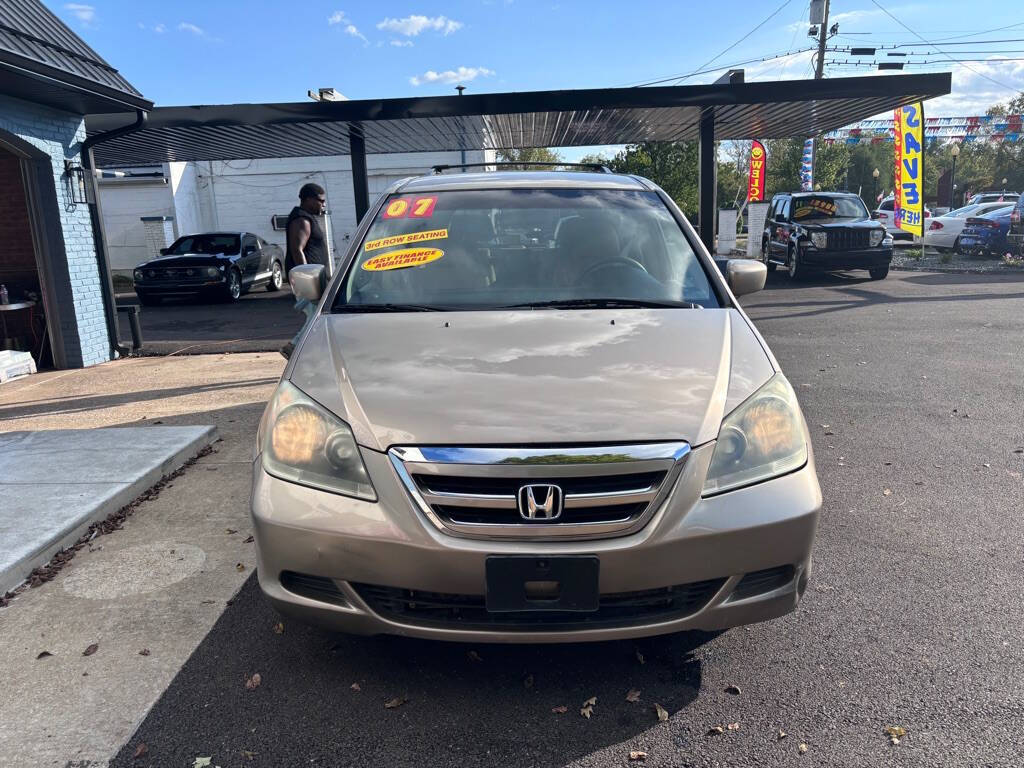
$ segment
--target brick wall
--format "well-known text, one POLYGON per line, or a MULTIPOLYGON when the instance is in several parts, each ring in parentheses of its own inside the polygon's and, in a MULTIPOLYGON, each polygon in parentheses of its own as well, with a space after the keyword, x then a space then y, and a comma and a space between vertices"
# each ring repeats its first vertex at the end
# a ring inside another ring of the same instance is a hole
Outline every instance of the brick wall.
POLYGON ((110 360, 110 349, 98 267, 88 205, 71 203, 63 176, 65 159, 80 162, 79 148, 86 135, 83 116, 70 114, 0 95, 0 129, 12 133, 46 153, 51 157, 57 198, 57 209, 64 241, 66 269, 55 270, 54 279, 68 366, 83 367, 110 360))
POLYGON ((0 284, 12 278, 24 279, 27 273, 33 273, 37 271, 26 202, 25 193, 19 159, 15 156, 0 149, 0 284))

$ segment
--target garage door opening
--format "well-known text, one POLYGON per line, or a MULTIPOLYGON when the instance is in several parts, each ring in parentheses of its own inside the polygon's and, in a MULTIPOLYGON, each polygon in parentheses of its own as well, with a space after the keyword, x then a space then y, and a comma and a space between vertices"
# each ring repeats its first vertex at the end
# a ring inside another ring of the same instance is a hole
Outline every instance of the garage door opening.
POLYGON ((30 212, 30 201, 25 182, 24 159, 0 146, 0 287, 0 349, 31 352, 38 368, 53 368, 54 363, 47 326, 43 286, 30 212))

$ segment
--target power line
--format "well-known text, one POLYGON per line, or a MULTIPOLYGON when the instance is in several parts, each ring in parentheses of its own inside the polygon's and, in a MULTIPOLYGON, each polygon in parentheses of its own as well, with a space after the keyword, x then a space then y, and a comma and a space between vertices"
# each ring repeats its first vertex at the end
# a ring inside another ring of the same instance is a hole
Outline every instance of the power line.
MULTIPOLYGON (((706 67, 720 58, 748 38, 790 4, 793 0, 785 0, 780 6, 761 22, 733 44, 729 46, 700 66, 697 70, 702 70, 706 67)), ((638 87, 641 87, 658 84, 663 82, 672 81, 677 82, 701 73, 699 71, 671 78, 665 78, 660 80, 644 83, 638 87)))
MULTIPOLYGON (((934 44, 926 40, 915 31, 905 24, 885 8, 876 0, 871 0, 872 3, 897 23, 924 43, 935 49, 939 53, 954 63, 961 63, 954 60, 951 56, 934 44)), ((999 86, 1016 92, 1018 89, 1005 83, 1003 83, 971 67, 964 65, 969 71, 994 83, 999 86)))
MULTIPOLYGON (((951 61, 955 63, 974 62, 988 62, 993 61, 990 59, 971 58, 967 59, 933 59, 913 61, 907 60, 901 60, 885 62, 887 64, 900 64, 907 66, 941 64, 951 61)), ((830 60, 825 63, 839 66, 860 67, 875 67, 882 62, 864 62, 845 60, 841 61, 837 60, 830 60)), ((1009 62, 1024 61, 1024 57, 1008 57, 995 60, 1009 62)))
POLYGON ((715 72, 748 64, 765 62, 809 52, 815 48, 804 48, 762 57, 750 59, 710 68, 692 71, 683 75, 675 75, 657 80, 648 82, 630 83, 626 86, 643 87, 707 73, 715 72))

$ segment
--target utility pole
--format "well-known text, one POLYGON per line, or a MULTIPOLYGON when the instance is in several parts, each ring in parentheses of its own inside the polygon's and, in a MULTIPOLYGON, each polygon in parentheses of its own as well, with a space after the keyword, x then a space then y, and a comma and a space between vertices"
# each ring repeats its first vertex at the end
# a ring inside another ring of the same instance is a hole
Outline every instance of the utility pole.
POLYGON ((815 79, 822 79, 824 72, 824 63, 825 51, 829 28, 828 24, 829 14, 830 0, 825 0, 824 5, 824 14, 822 22, 819 27, 818 44, 818 48, 815 72, 815 79))

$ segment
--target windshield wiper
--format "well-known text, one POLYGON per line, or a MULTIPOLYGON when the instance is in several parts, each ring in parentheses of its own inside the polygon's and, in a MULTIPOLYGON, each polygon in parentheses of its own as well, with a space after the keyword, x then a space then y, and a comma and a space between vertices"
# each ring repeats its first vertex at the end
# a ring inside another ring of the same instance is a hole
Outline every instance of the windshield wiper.
POLYGON ((534 308, 549 308, 553 309, 570 308, 671 308, 698 309, 702 307, 696 303, 665 300, 657 300, 618 298, 584 298, 579 299, 564 299, 522 303, 503 306, 501 309, 534 308))
POLYGON ((338 313, 366 313, 389 312, 423 312, 450 311, 448 307, 426 305, 391 303, 385 303, 381 304, 346 304, 334 307, 331 312, 338 313))

